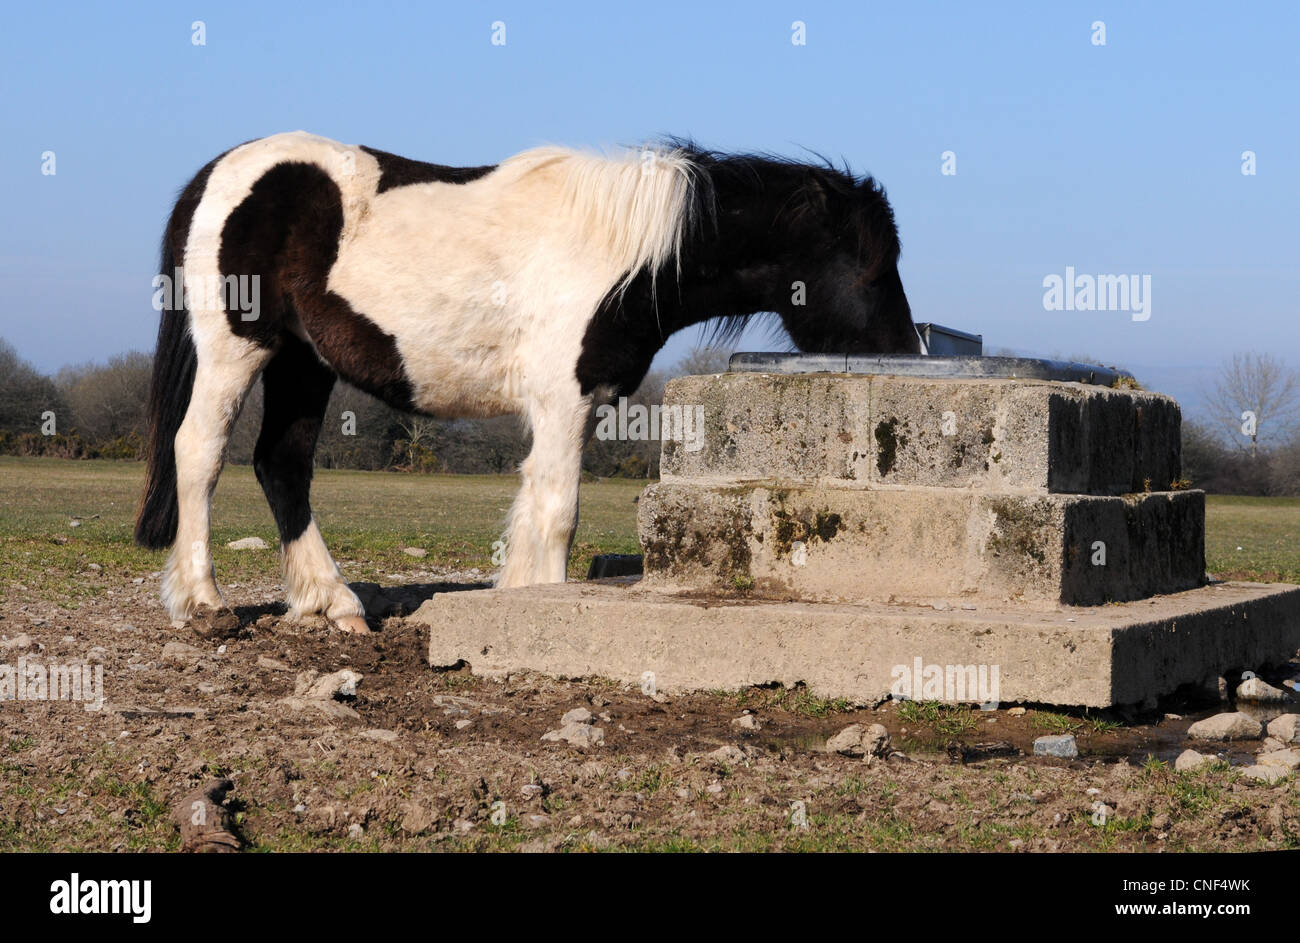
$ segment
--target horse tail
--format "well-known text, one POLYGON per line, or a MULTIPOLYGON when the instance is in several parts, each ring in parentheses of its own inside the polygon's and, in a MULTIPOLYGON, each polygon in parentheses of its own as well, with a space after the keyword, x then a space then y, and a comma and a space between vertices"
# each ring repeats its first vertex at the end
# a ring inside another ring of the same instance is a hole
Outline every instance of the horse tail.
POLYGON ((147 410, 149 429, 146 451, 146 482, 137 515, 134 537, 136 543, 150 549, 162 549, 174 543, 179 516, 174 442, 189 406, 196 373, 197 351, 190 331, 188 306, 184 294, 183 276, 178 262, 183 264, 184 248, 193 215, 215 161, 200 172, 178 198, 163 236, 160 269, 163 285, 171 283, 171 304, 163 304, 155 351, 147 410))

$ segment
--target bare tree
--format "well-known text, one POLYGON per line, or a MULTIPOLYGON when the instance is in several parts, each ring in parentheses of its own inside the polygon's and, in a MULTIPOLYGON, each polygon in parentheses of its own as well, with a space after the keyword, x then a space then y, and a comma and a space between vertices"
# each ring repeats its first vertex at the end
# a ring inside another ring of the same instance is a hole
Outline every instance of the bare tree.
POLYGON ((671 371, 672 376, 706 375, 726 372, 730 356, 734 352, 731 348, 718 346, 696 346, 675 364, 671 371))
POLYGON ((133 434, 142 438, 147 434, 147 402, 152 366, 151 354, 136 351, 111 357, 107 364, 86 364, 75 367, 66 367, 59 372, 57 380, 69 403, 77 429, 83 436, 92 441, 106 441, 133 434))
POLYGON ((1235 447, 1257 457, 1261 446, 1266 449, 1282 445, 1300 430, 1300 374, 1272 355, 1257 353, 1238 353, 1224 363, 1220 376, 1213 389, 1205 395, 1208 412, 1214 424, 1235 447))
POLYGON ((41 426, 42 414, 48 411, 56 413, 58 429, 72 426, 62 415, 66 408, 66 402, 54 382, 19 357, 14 347, 4 340, 0 340, 0 430, 18 433, 37 433, 41 426))

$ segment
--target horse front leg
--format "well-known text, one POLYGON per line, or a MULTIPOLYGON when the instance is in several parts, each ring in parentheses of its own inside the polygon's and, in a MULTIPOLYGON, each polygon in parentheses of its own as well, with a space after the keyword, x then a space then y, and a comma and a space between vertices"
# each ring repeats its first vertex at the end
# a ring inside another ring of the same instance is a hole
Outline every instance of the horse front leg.
POLYGON ((533 447, 521 468, 522 482, 509 516, 506 539, 505 561, 495 584, 504 588, 540 583, 565 582, 569 554, 578 516, 581 457, 591 406, 591 397, 579 397, 558 408, 533 410, 533 447))

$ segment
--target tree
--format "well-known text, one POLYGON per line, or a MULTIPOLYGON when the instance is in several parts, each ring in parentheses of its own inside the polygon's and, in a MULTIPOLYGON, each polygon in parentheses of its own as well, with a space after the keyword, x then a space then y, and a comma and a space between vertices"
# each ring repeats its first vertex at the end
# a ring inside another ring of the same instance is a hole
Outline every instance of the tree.
POLYGON ((71 409, 73 421, 78 432, 91 443, 105 443, 130 436, 141 442, 147 437, 147 402, 152 369, 152 355, 136 351, 111 357, 106 364, 85 364, 60 370, 57 379, 71 409))
POLYGON ((1258 458, 1261 447, 1266 450, 1287 442, 1300 429, 1300 374, 1270 354, 1238 353, 1224 363, 1219 379, 1205 397, 1208 412, 1215 426, 1234 447, 1258 458))
POLYGON ((728 347, 707 345, 695 347, 675 364, 671 371, 671 376, 707 375, 726 372, 731 354, 735 351, 728 347))
POLYGON ((72 422, 64 397, 52 380, 21 359, 12 345, 0 338, 0 430, 19 434, 40 432, 43 413, 51 412, 55 413, 57 430, 61 432, 71 431, 72 422))

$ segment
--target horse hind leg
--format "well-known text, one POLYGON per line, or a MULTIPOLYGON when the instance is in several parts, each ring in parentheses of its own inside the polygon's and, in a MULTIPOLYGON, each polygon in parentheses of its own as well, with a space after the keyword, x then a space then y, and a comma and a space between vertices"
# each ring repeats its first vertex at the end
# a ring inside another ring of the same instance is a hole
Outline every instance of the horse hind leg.
POLYGON ((266 351, 228 334, 214 349, 201 350, 185 416, 174 439, 178 521, 176 539, 162 578, 162 600, 174 620, 191 620, 196 630, 206 634, 227 634, 238 627, 237 620, 227 606, 216 584, 210 545, 210 503, 223 463, 226 444, 249 389, 266 361, 266 351))
POLYGON ((346 584, 325 545, 310 508, 309 496, 313 467, 313 457, 335 376, 302 340, 288 338, 263 372, 264 398, 263 424, 254 452, 254 470, 274 515, 280 535, 290 620, 319 613, 349 632, 369 632, 361 602, 346 584))

